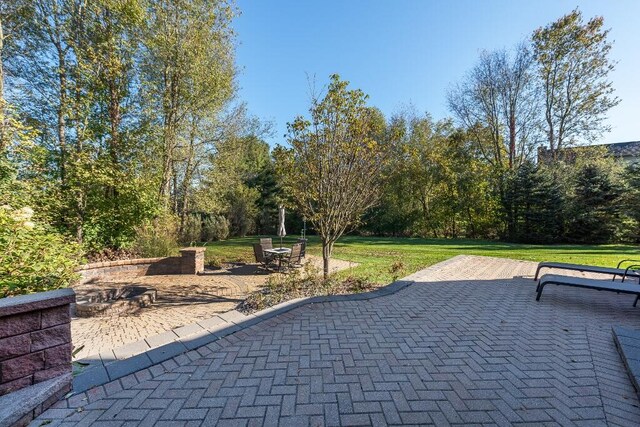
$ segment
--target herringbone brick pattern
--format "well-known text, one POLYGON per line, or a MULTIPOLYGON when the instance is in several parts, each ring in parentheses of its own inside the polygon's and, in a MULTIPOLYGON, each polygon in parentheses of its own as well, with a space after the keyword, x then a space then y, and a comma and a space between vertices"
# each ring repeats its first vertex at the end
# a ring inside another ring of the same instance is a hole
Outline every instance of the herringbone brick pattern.
POLYGON ((536 264, 483 257, 460 257, 452 262, 411 275, 416 283, 391 296, 369 300, 308 305, 236 333, 213 344, 63 402, 43 414, 37 421, 52 420, 52 424, 105 426, 140 425, 295 425, 457 425, 640 425, 640 410, 637 398, 613 344, 610 326, 619 324, 640 329, 640 309, 632 309, 633 296, 549 286, 539 303, 535 301, 534 283, 530 278, 536 264))

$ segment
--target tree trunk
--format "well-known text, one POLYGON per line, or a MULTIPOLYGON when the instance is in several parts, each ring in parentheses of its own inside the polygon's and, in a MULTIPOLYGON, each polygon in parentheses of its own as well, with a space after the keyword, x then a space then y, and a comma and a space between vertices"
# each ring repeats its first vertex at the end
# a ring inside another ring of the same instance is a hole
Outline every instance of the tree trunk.
POLYGON ((332 252, 334 242, 327 241, 323 238, 322 244, 323 264, 323 275, 326 280, 329 276, 330 268, 330 260, 332 252))
POLYGON ((6 124, 5 111, 4 86, 3 55, 3 39, 4 39, 2 23, 0 18, 0 153, 3 152, 7 144, 5 140, 6 136, 6 132, 5 128, 6 124))
POLYGON ((60 171, 59 173, 62 184, 64 185, 66 181, 66 149, 65 116, 64 112, 67 107, 66 80, 66 66, 64 57, 59 57, 59 69, 58 73, 60 86, 59 93, 59 102, 57 114, 57 125, 58 141, 60 153, 60 171))
POLYGON ((509 126, 509 169, 512 170, 514 169, 514 162, 516 154, 516 120, 515 113, 512 112, 510 115, 509 126))

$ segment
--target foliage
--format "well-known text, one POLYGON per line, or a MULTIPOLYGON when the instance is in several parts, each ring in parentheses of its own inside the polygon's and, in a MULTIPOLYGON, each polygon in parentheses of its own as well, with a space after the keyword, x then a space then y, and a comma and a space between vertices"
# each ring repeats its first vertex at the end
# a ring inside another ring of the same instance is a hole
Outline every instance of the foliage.
POLYGON ((464 132, 454 128, 450 120, 435 122, 428 115, 420 116, 410 107, 391 117, 386 136, 391 147, 388 164, 384 173, 386 177, 380 204, 367 213, 365 225, 362 230, 399 236, 442 236, 455 237, 459 235, 482 236, 490 235, 495 227, 495 203, 488 180, 490 176, 490 167, 482 159, 477 149, 464 132))
POLYGON ((165 215, 146 222, 137 228, 135 241, 133 246, 136 253, 143 257, 162 257, 176 254, 178 249, 178 220, 175 216, 169 215, 165 215))
POLYGON ((32 221, 33 211, 29 208, 14 209, 6 204, 0 207, 0 298, 28 293, 46 291, 66 287, 77 278, 75 270, 80 260, 80 252, 78 246, 65 240, 37 221, 32 221))
POLYGON ((193 246, 197 242, 201 241, 202 231, 202 220, 200 215, 196 214, 190 214, 185 217, 185 220, 182 226, 179 240, 183 244, 189 246, 193 246))
POLYGON ((233 235, 242 237, 255 231, 255 219, 258 212, 256 204, 259 197, 259 193, 256 189, 250 188, 244 185, 238 185, 234 190, 227 193, 228 210, 227 208, 227 217, 229 221, 231 232, 233 235))
POLYGON ((624 198, 622 207, 623 207, 625 215, 629 220, 626 228, 627 232, 625 237, 631 241, 640 242, 640 163, 635 163, 627 166, 625 169, 623 177, 626 190, 626 195, 624 198))
POLYGON ((348 82, 340 80, 339 75, 332 75, 327 92, 323 99, 313 97, 310 110, 311 120, 298 117, 288 125, 290 149, 279 146, 276 154, 279 169, 284 185, 299 211, 311 222, 323 241, 324 278, 329 275, 329 262, 334 244, 346 231, 354 227, 360 222, 362 215, 378 201, 387 150, 381 137, 385 126, 384 119, 379 111, 365 106, 367 96, 360 90, 348 90, 348 82))
POLYGON ((622 206, 622 191, 618 181, 611 171, 606 169, 603 165, 595 163, 588 163, 581 166, 575 177, 575 186, 570 200, 571 206, 567 233, 569 240, 578 242, 601 243, 616 241, 622 222, 621 214, 622 206))
POLYGON ((540 102, 533 72, 533 61, 529 48, 524 44, 519 44, 511 54, 504 50, 482 53, 478 63, 460 84, 456 85, 448 94, 448 101, 450 109, 463 127, 468 130, 468 136, 474 140, 483 156, 497 171, 517 169, 523 162, 530 158, 538 142, 538 106, 540 102))
POLYGON ((566 202, 566 195, 557 180, 556 170, 549 167, 537 167, 532 163, 526 162, 509 181, 506 195, 511 211, 505 213, 510 215, 508 219, 508 240, 513 241, 535 243, 551 243, 561 241, 563 237, 566 202))
MULTIPOLYGON (((39 132, 35 147, 43 152, 23 162, 20 180, 30 187, 43 189, 41 197, 34 202, 36 209, 64 234, 73 236, 90 252, 102 253, 103 248, 123 249, 133 246, 137 230, 157 216, 178 214, 182 226, 186 216, 194 211, 194 193, 217 138, 226 138, 234 133, 222 130, 221 117, 235 91, 234 36, 229 24, 237 12, 228 1, 183 0, 167 2, 146 2, 139 0, 101 0, 85 3, 68 0, 17 0, 10 12, 11 42, 1 56, 8 69, 6 91, 22 120, 39 132)), ((0 19, 7 20, 2 8, 0 19)))
POLYGON ((302 271, 297 269, 285 274, 272 275, 263 287, 249 295, 239 308, 242 312, 249 313, 261 310, 295 298, 341 294, 347 294, 365 292, 377 287, 365 279, 350 277, 343 280, 339 280, 332 278, 322 278, 317 270, 307 264, 302 271))
POLYGON ((219 215, 210 215, 204 219, 202 227, 202 241, 209 242, 228 239, 230 232, 230 224, 226 217, 219 215))
POLYGON ((576 9, 552 23, 535 31, 532 37, 534 55, 538 65, 538 73, 543 88, 545 124, 548 146, 553 158, 565 147, 576 143, 579 139, 593 141, 609 129, 605 123, 606 113, 621 101, 613 95, 614 89, 607 77, 614 68, 614 63, 608 58, 612 45, 607 39, 609 31, 603 29, 604 21, 602 17, 594 17, 584 24, 581 11, 576 9))
POLYGON ((148 24, 144 29, 144 47, 141 53, 143 89, 146 103, 145 114, 150 123, 157 124, 151 128, 157 141, 154 147, 159 156, 156 166, 159 179, 159 196, 165 207, 176 206, 175 212, 183 216, 188 214, 193 181, 203 166, 202 157, 215 146, 215 138, 211 138, 222 126, 218 123, 224 106, 229 102, 235 91, 234 36, 230 23, 237 13, 231 3, 224 0, 215 1, 203 0, 148 2, 148 24))

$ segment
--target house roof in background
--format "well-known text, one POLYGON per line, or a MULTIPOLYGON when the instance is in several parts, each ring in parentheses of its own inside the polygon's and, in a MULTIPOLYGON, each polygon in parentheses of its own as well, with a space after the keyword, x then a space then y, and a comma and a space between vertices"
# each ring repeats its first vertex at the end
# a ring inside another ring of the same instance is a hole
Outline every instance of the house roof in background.
MULTIPOLYGON (((605 144, 599 144, 575 146, 564 148, 560 150, 565 156, 574 154, 580 150, 592 147, 605 147, 614 157, 623 158, 640 158, 640 141, 627 141, 629 142, 624 142, 605 144)), ((541 146, 538 151, 538 159, 543 161, 551 159, 551 150, 541 146)))
POLYGON ((624 142, 608 144, 606 145, 608 149, 614 156, 619 157, 640 157, 640 141, 631 141, 629 142, 624 142))

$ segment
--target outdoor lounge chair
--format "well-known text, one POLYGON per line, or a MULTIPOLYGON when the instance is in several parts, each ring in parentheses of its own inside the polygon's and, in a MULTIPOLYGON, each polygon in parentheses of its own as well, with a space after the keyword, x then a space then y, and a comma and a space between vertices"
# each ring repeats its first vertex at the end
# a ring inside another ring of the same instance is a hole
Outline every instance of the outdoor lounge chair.
POLYGON ((264 247, 259 243, 254 243, 253 245, 254 255, 257 263, 259 263, 265 270, 270 271, 269 266, 272 262, 273 258, 266 257, 264 251, 264 247))
POLYGON ((613 275, 613 280, 618 276, 622 276, 623 283, 627 277, 633 277, 640 280, 640 272, 633 269, 640 267, 640 261, 636 260, 623 260, 618 263, 616 268, 567 263, 551 262, 543 262, 539 263, 536 271, 534 280, 538 280, 539 272, 544 268, 562 269, 583 272, 588 272, 613 275), (624 263, 630 263, 632 264, 625 268, 621 268, 624 263))
POLYGON ((640 285, 626 282, 621 282, 583 278, 577 277, 556 275, 550 274, 545 274, 540 279, 538 283, 536 301, 539 301, 544 288, 548 284, 577 287, 602 291, 611 291, 619 293, 623 293, 637 295, 633 305, 635 307, 640 297, 640 285))

